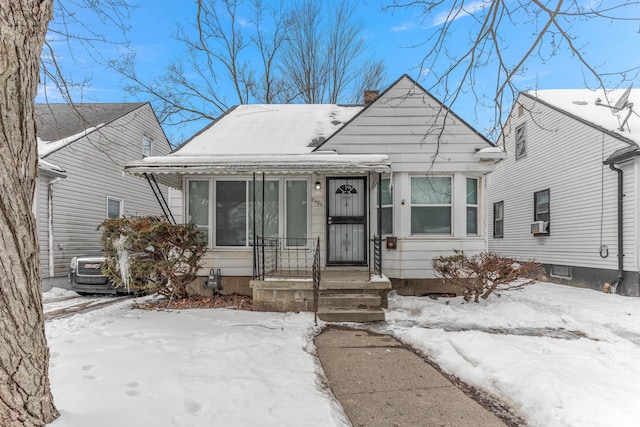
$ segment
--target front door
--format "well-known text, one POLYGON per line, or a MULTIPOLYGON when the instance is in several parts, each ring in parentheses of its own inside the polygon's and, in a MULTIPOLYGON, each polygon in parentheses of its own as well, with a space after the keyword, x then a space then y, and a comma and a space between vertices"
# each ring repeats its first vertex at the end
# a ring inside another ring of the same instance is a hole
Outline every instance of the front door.
POLYGON ((327 265, 366 265, 367 256, 366 199, 366 178, 362 177, 352 178, 333 178, 329 177, 327 183, 327 265))

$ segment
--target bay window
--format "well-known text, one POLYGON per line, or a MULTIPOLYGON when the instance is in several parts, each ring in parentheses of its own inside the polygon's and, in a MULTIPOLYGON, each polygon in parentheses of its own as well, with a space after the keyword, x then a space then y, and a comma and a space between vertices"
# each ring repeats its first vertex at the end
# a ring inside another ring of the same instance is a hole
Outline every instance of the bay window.
POLYGON ((381 229, 383 235, 389 235, 393 234, 393 202, 391 181, 389 178, 381 179, 381 191, 382 195, 381 200, 381 229))
POLYGON ((466 178, 466 206, 467 224, 466 231, 468 235, 478 234, 478 179, 474 178, 466 178))
POLYGON ((306 179, 275 178, 255 181, 255 197, 253 180, 249 178, 230 179, 224 178, 213 178, 204 180, 196 179, 188 180, 187 209, 188 221, 194 223, 216 247, 248 247, 253 245, 254 229, 254 221, 257 235, 273 239, 282 236, 287 237, 287 245, 293 246, 306 245, 306 240, 308 225, 308 183, 306 179), (208 190, 212 182, 214 191, 208 190))

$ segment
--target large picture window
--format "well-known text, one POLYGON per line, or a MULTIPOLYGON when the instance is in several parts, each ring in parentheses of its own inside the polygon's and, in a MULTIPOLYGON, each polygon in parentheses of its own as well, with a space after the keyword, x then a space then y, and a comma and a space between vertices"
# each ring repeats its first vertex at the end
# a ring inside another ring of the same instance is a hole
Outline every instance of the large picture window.
POLYGON ((467 209, 466 207, 467 221, 467 235, 478 234, 478 178, 466 178, 466 201, 467 209))
POLYGON ((411 177, 411 234, 451 234, 452 191, 452 182, 451 177, 411 177))
POLYGON ((308 181, 304 179, 274 178, 263 181, 243 178, 239 179, 212 178, 207 180, 193 179, 188 181, 187 208, 188 221, 194 223, 206 236, 207 241, 218 247, 247 247, 253 245, 255 223, 255 236, 270 238, 286 237, 286 244, 290 246, 305 246, 308 230, 308 181))

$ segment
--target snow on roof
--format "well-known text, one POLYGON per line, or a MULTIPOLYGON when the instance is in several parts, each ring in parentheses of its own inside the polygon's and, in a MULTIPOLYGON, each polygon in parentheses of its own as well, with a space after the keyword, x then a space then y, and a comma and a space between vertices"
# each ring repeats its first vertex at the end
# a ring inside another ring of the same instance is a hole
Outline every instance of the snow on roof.
POLYGON ((502 147, 496 146, 492 146, 490 147, 486 147, 478 150, 474 156, 475 159, 482 160, 498 160, 506 158, 506 153, 502 147))
POLYGON ((525 95, 537 98, 546 103, 592 124, 601 127, 610 132, 617 134, 640 144, 640 89, 593 90, 587 89, 552 89, 548 90, 526 91, 525 95), (635 104, 635 108, 630 115, 628 106, 635 104), (626 91, 629 91, 627 103, 623 103, 626 91), (613 108, 617 103, 619 107, 625 106, 621 109, 613 108))
POLYGON ((125 166, 125 171, 133 174, 156 173, 247 173, 255 171, 261 171, 275 173, 281 173, 305 171, 349 171, 353 172, 374 171, 384 172, 389 170, 390 161, 387 155, 369 154, 354 154, 346 155, 333 152, 316 152, 309 154, 256 155, 196 156, 166 156, 148 157, 142 160, 130 162, 125 166))
POLYGON ((54 174, 58 175, 63 175, 66 171, 62 168, 46 161, 41 158, 39 158, 38 162, 38 166, 41 171, 51 172, 54 174))
POLYGON ((309 153, 362 110, 364 106, 343 106, 332 104, 261 104, 259 105, 240 105, 229 111, 209 127, 196 135, 170 156, 265 154, 304 154, 309 153))
POLYGON ((105 124, 100 124, 94 127, 89 127, 78 133, 55 141, 45 141, 37 137, 38 147, 38 153, 40 157, 44 157, 61 148, 71 143, 101 127, 105 124))

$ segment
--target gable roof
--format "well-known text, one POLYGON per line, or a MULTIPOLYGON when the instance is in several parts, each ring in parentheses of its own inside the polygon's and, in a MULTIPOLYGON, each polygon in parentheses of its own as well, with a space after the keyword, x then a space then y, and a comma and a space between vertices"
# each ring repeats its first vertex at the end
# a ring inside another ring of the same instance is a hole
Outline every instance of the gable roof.
POLYGON ((218 155, 238 155, 305 154, 310 152, 362 110, 362 105, 312 104, 255 104, 253 105, 239 105, 229 110, 220 118, 194 136, 169 156, 218 155))
MULTIPOLYGON (((435 101, 439 105, 441 106, 445 114, 449 114, 479 137, 491 147, 496 146, 489 139, 472 126, 450 109, 441 101, 434 96, 429 92, 412 77, 405 73, 397 79, 390 85, 371 102, 366 105, 346 123, 338 129, 319 145, 313 151, 319 151, 323 145, 324 145, 336 135, 340 133, 340 130, 356 119, 368 109, 382 99, 404 80, 407 80, 412 88, 421 92, 435 101)), ((409 92, 407 95, 411 95, 409 92)))
POLYGON ((38 143, 39 156, 43 157, 88 134, 100 127, 110 123, 148 103, 91 103, 87 104, 35 104, 35 115, 38 143))
POLYGON ((622 89, 611 90, 569 89, 552 89, 548 90, 527 91, 520 94, 573 118, 589 126, 596 128, 629 144, 640 143, 640 89, 629 89, 628 102, 637 105, 639 111, 632 111, 630 115, 627 108, 620 109, 612 108, 624 95, 626 91, 622 89), (628 115, 628 121, 624 122, 628 115))

